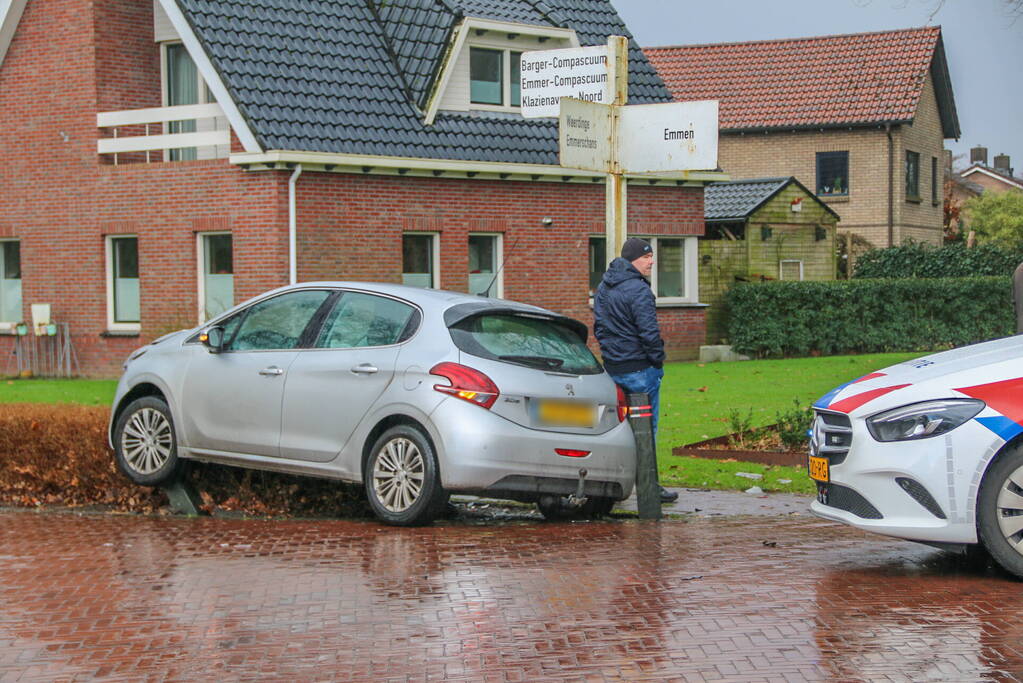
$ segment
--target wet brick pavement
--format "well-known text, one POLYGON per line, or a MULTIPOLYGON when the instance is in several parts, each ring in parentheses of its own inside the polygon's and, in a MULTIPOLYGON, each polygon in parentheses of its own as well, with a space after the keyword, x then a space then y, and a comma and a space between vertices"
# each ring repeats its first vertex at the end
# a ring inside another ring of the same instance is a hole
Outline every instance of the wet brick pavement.
POLYGON ((1020 584, 990 570, 971 569, 928 547, 872 536, 803 515, 689 516, 659 523, 619 520, 594 523, 548 524, 536 521, 443 522, 424 529, 393 529, 368 522, 193 519, 0 511, 0 681, 117 680, 464 681, 867 680, 1009 681, 1023 678, 1023 616, 1020 584))

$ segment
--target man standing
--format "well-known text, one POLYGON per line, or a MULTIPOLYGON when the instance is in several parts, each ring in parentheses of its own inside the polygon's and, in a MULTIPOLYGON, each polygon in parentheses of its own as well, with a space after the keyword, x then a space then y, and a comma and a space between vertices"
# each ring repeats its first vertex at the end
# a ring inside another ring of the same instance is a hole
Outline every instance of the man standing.
MULTIPOLYGON (((652 408, 652 428, 655 439, 659 412, 659 394, 665 356, 656 313, 655 297, 648 279, 655 261, 651 245, 639 238, 629 238, 624 243, 620 257, 612 260, 594 296, 595 336, 599 344, 605 368, 614 381, 627 393, 648 393, 652 408)), ((678 498, 677 492, 671 492, 661 487, 660 496, 662 502, 672 502, 678 498)))

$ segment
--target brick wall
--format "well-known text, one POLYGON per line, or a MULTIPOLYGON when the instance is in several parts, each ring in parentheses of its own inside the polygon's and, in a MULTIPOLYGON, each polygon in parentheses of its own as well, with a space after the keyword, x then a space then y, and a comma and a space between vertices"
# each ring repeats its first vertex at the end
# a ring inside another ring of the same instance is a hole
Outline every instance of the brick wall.
MULTIPOLYGON (((134 348, 170 330, 195 325, 199 314, 196 232, 230 230, 234 241, 235 302, 288 282, 288 171, 246 172, 225 160, 113 165, 96 154, 96 112, 159 105, 159 52, 152 33, 152 0, 51 0, 29 3, 0 72, 0 145, 7 162, 0 170, 0 236, 17 238, 21 244, 23 317, 29 320, 31 303, 51 303, 55 320, 69 323, 83 375, 116 375, 125 356, 134 348), (142 333, 129 337, 107 335, 106 237, 117 233, 138 235, 142 333)), ((346 278, 399 281, 401 269, 401 233, 416 229, 441 233, 441 286, 464 291, 467 285, 467 232, 497 232, 505 234, 505 295, 592 322, 587 300, 587 238, 603 232, 604 186, 589 184, 372 176, 307 172, 298 181, 299 279, 346 278), (540 223, 545 215, 554 218, 549 229, 540 223)), ((702 187, 630 187, 631 230, 648 234, 703 234, 702 187)), ((703 337, 703 309, 664 308, 660 315, 672 357, 693 357, 703 337)), ((12 336, 0 336, 0 375, 11 368, 12 336)))
MULTIPOLYGON (((719 165, 735 179, 794 176, 812 191, 816 191, 816 152, 847 151, 849 155, 849 192, 847 197, 823 198, 842 217, 838 226, 841 231, 853 231, 880 247, 888 245, 888 140, 884 128, 863 129, 802 131, 739 134, 723 132, 719 141, 719 165)), ((931 156, 939 158, 938 171, 940 175, 943 141, 937 105, 930 79, 928 77, 913 125, 893 127, 894 244, 899 244, 908 239, 939 245, 942 237, 942 185, 939 177, 937 206, 932 205, 930 193, 931 156), (919 151, 921 161, 920 186, 922 201, 918 204, 905 201, 905 149, 919 151)))
MULTIPOLYGON (((589 236, 604 235, 604 186, 595 184, 499 181, 314 173, 302 175, 298 182, 299 254, 299 280, 361 279, 401 282, 401 235, 406 232, 433 232, 440 235, 440 287, 463 292, 468 288, 468 233, 499 233, 504 235, 504 297, 547 307, 591 324, 593 315, 587 302, 589 236), (541 222, 546 216, 553 220, 549 228, 541 222)), ((703 235, 703 194, 701 188, 629 186, 629 223, 631 232, 658 235, 703 235)), ((703 308, 661 308, 659 312, 671 358, 695 358, 702 338, 703 308)))

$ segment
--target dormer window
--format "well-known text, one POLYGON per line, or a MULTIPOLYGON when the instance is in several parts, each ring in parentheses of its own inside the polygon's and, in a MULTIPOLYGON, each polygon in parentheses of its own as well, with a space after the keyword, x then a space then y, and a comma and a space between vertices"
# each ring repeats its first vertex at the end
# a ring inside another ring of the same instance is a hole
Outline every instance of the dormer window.
POLYGON ((491 105, 501 107, 519 107, 521 103, 520 96, 520 71, 521 51, 470 47, 470 102, 474 104, 491 105))
POLYGON ((558 27, 529 25, 466 17, 453 36, 451 55, 444 63, 425 110, 424 123, 432 125, 438 111, 457 112, 477 111, 518 113, 521 107, 520 78, 522 54, 530 51, 580 47, 575 30, 558 27))

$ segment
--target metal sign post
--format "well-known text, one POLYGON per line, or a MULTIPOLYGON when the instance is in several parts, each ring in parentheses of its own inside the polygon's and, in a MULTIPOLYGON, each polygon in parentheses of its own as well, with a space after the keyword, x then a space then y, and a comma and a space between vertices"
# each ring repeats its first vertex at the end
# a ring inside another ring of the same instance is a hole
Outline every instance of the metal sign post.
POLYGON ((628 39, 621 36, 610 36, 608 40, 608 70, 612 100, 610 111, 611 124, 610 129, 608 174, 606 180, 606 253, 610 259, 618 255, 627 237, 627 184, 619 160, 619 125, 622 107, 627 104, 628 94, 628 39))

